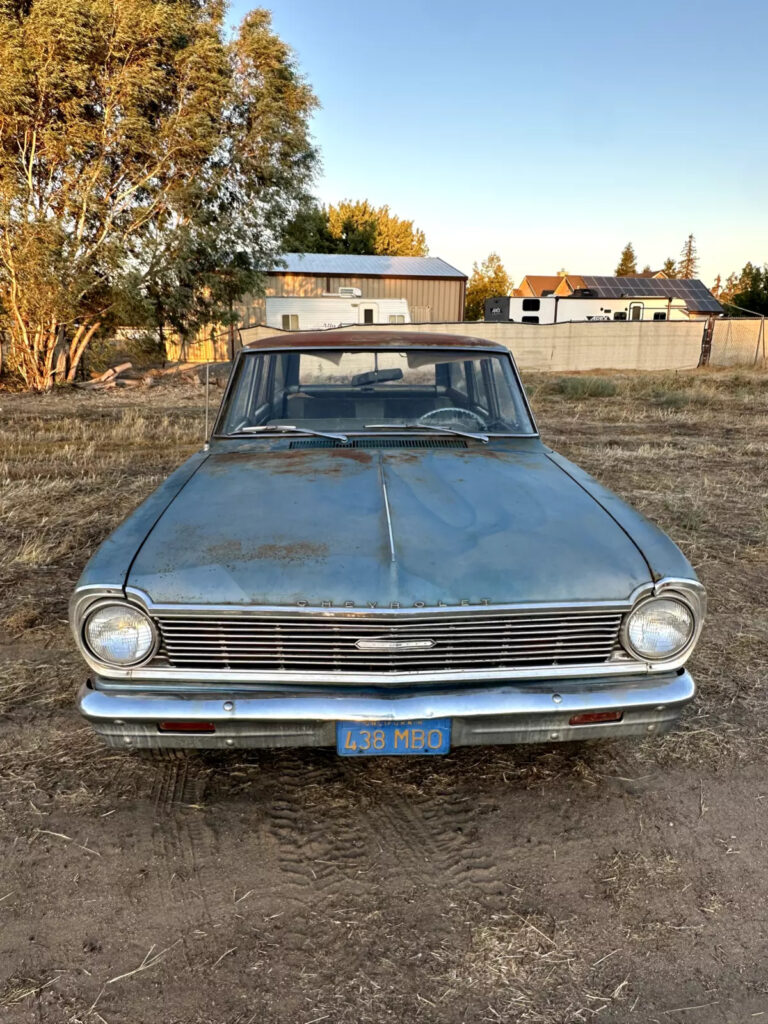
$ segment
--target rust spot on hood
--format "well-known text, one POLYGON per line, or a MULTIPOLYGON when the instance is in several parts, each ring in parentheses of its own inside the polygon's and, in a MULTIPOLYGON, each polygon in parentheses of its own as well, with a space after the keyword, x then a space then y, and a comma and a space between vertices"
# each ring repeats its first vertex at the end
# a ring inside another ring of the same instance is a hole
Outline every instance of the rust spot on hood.
POLYGON ((231 539, 206 545, 201 552, 215 563, 226 565, 236 562, 246 562, 262 560, 289 562, 295 563, 311 559, 322 559, 328 556, 328 545, 303 541, 283 544, 273 543, 259 545, 245 544, 239 539, 231 539))
POLYGON ((300 562, 311 559, 315 560, 326 558, 328 554, 328 545, 306 542, 295 542, 287 544, 265 544, 258 547, 253 554, 259 559, 288 562, 300 562))
POLYGON ((228 473, 232 468, 247 468, 247 462, 252 462, 254 466, 271 474, 291 473, 296 476, 341 473, 346 464, 353 463, 364 466, 370 465, 373 459, 370 451, 351 448, 326 448, 313 449, 291 449, 251 450, 217 454, 209 462, 207 473, 212 476, 228 473))

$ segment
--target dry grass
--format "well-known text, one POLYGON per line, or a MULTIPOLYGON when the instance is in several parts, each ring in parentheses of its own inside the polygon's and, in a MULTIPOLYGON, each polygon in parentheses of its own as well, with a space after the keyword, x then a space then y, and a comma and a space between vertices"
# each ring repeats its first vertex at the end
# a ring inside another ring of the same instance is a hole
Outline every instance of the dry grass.
MULTIPOLYGON (((114 527, 155 488, 174 467, 202 443, 204 413, 200 389, 172 384, 134 394, 59 392, 47 397, 1 394, 0 501, 0 715, 11 715, 11 723, 33 715, 38 726, 43 715, 68 714, 85 671, 69 636, 66 611, 70 593, 89 554, 114 527)), ((24 760, 24 778, 33 785, 51 775, 85 800, 100 789, 95 779, 103 769, 106 754, 78 722, 78 734, 54 750, 51 744, 55 733, 45 731, 49 744, 30 739, 24 759, 0 756, 0 791, 17 792, 14 765, 24 760)))
POLYGON ((473 929, 466 954, 450 967, 446 980, 452 993, 479 991, 487 997, 495 1015, 484 1019, 512 1020, 533 1024, 550 1024, 554 1021, 591 1021, 611 1006, 626 1001, 626 982, 609 984, 603 993, 604 984, 597 969, 604 958, 590 960, 586 951, 573 941, 564 925, 539 915, 517 915, 496 915, 487 923, 473 929))
POLYGON ((691 664, 701 691, 689 728, 650 746, 663 764, 678 756, 685 762, 701 757, 717 762, 729 754, 746 757, 754 753, 755 729, 765 725, 767 707, 765 686, 768 663, 764 651, 768 628, 768 375, 764 372, 706 370, 694 372, 610 375, 617 392, 611 397, 569 399, 549 376, 533 375, 526 380, 545 441, 591 472, 663 528, 676 540, 696 567, 709 593, 709 615, 704 635, 691 664))

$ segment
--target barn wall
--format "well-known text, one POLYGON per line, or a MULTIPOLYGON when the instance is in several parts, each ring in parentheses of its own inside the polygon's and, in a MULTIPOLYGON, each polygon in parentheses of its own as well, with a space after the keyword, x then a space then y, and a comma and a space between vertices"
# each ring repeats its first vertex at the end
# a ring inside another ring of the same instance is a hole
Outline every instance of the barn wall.
MULTIPOLYGON (((270 296, 315 297, 337 292, 340 287, 353 287, 361 289, 363 298, 402 298, 407 299, 413 322, 454 322, 463 318, 465 283, 464 279, 364 277, 322 275, 270 274, 267 279, 266 294, 270 296)), ((237 304, 243 326, 262 323, 264 319, 264 302, 250 295, 237 304)))

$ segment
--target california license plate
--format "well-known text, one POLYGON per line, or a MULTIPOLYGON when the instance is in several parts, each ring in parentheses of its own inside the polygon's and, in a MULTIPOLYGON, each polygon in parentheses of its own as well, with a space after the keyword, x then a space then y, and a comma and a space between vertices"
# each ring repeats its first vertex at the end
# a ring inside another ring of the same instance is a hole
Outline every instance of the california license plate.
POLYGON ((434 755, 447 753, 450 747, 451 720, 447 718, 429 720, 352 722, 348 721, 337 721, 337 753, 344 756, 410 755, 434 755))

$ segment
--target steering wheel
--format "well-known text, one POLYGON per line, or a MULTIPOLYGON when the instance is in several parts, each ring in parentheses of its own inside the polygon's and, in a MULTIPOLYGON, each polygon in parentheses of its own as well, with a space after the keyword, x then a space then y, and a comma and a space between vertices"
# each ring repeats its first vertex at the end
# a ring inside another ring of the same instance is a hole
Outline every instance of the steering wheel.
POLYGON ((431 424, 438 426, 449 426, 450 420, 462 422, 468 420, 474 421, 474 426, 484 431, 487 427, 485 420, 478 414, 472 410, 455 407, 445 407, 432 410, 418 418, 417 424, 427 426, 431 424), (441 422, 445 417, 449 422, 441 422))

